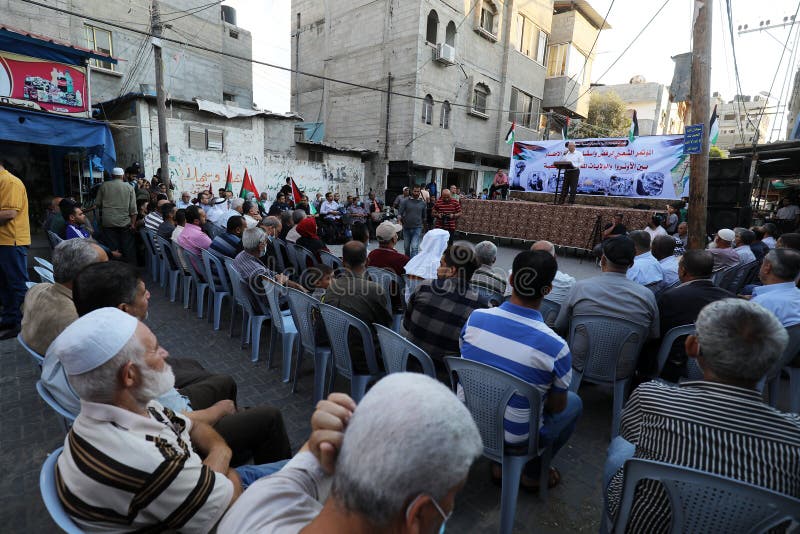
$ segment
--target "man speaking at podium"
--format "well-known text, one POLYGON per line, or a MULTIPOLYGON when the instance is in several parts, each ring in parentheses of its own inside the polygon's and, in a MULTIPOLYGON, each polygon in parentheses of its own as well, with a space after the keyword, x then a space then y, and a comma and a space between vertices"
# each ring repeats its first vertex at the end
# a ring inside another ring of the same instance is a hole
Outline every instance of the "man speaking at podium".
POLYGON ((573 168, 564 171, 564 176, 562 189, 559 201, 559 204, 563 204, 569 190, 569 203, 574 205, 580 171, 580 167, 584 162, 584 157, 582 153, 576 150, 575 142, 568 142, 568 152, 562 159, 562 161, 570 162, 573 168))

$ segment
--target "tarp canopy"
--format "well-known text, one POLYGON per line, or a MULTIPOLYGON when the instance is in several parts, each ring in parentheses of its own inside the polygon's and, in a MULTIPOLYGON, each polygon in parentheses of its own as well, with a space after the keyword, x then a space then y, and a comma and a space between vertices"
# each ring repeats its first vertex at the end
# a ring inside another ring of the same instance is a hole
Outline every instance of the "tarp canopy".
POLYGON ((84 65, 87 59, 98 59, 104 62, 116 64, 117 60, 109 55, 64 43, 42 36, 26 32, 22 30, 3 25, 0 28, 0 50, 73 65, 84 65))
POLYGON ((24 109, 0 106, 0 140, 4 140, 70 148, 85 148, 88 154, 100 158, 105 169, 109 170, 114 167, 116 159, 115 147, 109 127, 106 123, 87 119, 69 117, 55 114, 30 111, 24 109))

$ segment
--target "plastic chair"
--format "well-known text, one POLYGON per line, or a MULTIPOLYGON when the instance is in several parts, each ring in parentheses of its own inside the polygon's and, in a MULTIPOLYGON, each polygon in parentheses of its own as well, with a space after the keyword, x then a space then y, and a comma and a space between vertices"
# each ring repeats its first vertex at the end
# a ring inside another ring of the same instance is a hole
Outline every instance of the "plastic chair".
POLYGON ((360 402, 366 392, 369 382, 380 379, 383 375, 377 363, 376 353, 371 330, 367 324, 356 317, 342 310, 326 304, 320 304, 320 313, 331 344, 331 349, 334 363, 331 375, 331 383, 333 383, 337 374, 349 379, 351 383, 351 396, 356 403, 360 402), (353 365, 349 342, 349 332, 352 327, 361 336, 368 372, 367 374, 356 374, 353 365))
POLYGON ((285 266, 291 270, 291 278, 296 279, 303 270, 300 265, 297 257, 295 245, 275 238, 275 242, 280 241, 280 245, 285 253, 290 265, 285 266))
POLYGON ((392 295, 403 295, 404 291, 404 279, 396 274, 395 272, 387 269, 375 267, 367 267, 367 273, 371 280, 382 286, 384 293, 387 298, 387 305, 393 316, 393 323, 392 328, 395 332, 399 332, 404 314, 405 300, 398 297, 402 304, 402 309, 398 313, 394 313, 394 308, 392 302, 392 295))
POLYGON ((313 399, 315 404, 326 395, 326 386, 328 371, 328 365, 331 355, 331 347, 317 346, 313 315, 314 311, 319 311, 320 302, 312 296, 292 288, 288 288, 286 296, 296 328, 299 334, 300 346, 294 372, 292 391, 296 391, 297 380, 302 364, 303 356, 307 354, 313 358, 314 366, 314 380, 313 399))
POLYGON ((546 500, 551 453, 550 447, 539 443, 539 428, 542 411, 542 401, 539 392, 531 385, 516 377, 498 369, 478 362, 457 357, 449 356, 444 358, 455 391, 458 383, 462 386, 466 405, 473 417, 483 440, 484 456, 502 465, 501 518, 500 533, 507 534, 512 532, 521 475, 527 462, 541 455, 541 466, 539 498, 546 500), (515 395, 526 398, 531 408, 528 423, 530 429, 529 440, 525 445, 508 450, 505 441, 504 416, 509 400, 515 395))
POLYGON ((213 328, 216 332, 220 327, 222 306, 225 298, 232 299, 232 292, 228 278, 227 270, 225 268, 221 259, 207 250, 202 250, 201 253, 204 267, 205 277, 209 282, 209 318, 213 320, 213 328))
POLYGON ((39 257, 34 257, 35 262, 39 265, 52 272, 54 269, 53 264, 47 260, 44 259, 39 257))
POLYGON ((561 308, 560 304, 545 298, 541 302, 540 308, 539 310, 545 323, 551 328, 553 328, 561 308))
MULTIPOLYGON (((180 251, 184 258, 184 262, 188 270, 196 289, 196 297, 197 317, 201 319, 204 317, 204 310, 206 290, 209 288, 209 283, 205 281, 204 277, 198 271, 198 267, 203 265, 202 260, 195 254, 185 248, 179 247, 180 251)), ((187 300, 184 300, 185 307, 188 307, 187 300)))
POLYGON ((320 250, 320 257, 323 264, 329 266, 335 271, 339 269, 343 268, 343 263, 341 259, 334 255, 334 254, 324 250, 320 250))
POLYGON ((788 371, 790 378, 789 386, 790 408, 791 411, 797 413, 800 408, 800 391, 795 383, 794 385, 791 380, 794 368, 789 366, 800 354, 800 323, 786 328, 789 337, 789 341, 785 350, 781 357, 773 368, 766 374, 766 382, 768 393, 768 402, 773 407, 777 407, 778 393, 780 384, 781 372, 784 369, 788 371))
POLYGON ((65 510, 58 496, 57 482, 56 477, 56 467, 58 459, 64 448, 60 447, 48 455, 43 464, 40 472, 39 481, 41 497, 50 516, 59 528, 68 534, 83 534, 83 532, 70 517, 65 510))
POLYGON ((36 365, 38 370, 40 371, 44 361, 44 356, 40 354, 27 345, 20 332, 16 338, 18 342, 28 353, 31 357, 33 361, 36 365))
POLYGON ((430 356, 425 351, 414 344, 398 333, 383 326, 376 323, 372 325, 375 328, 381 350, 381 355, 387 373, 407 372, 409 358, 416 360, 422 368, 423 373, 435 379, 437 378, 434 364, 430 356))
POLYGON ((33 267, 34 270, 40 278, 40 282, 48 282, 54 285, 54 276, 52 271, 38 265, 33 267))
MULTIPOLYGON (((234 302, 242 308, 243 314, 243 318, 241 336, 241 344, 242 348, 249 343, 251 348, 251 361, 254 363, 258 361, 260 352, 260 342, 263 323, 270 318, 270 314, 258 309, 254 308, 249 297, 245 292, 244 282, 240 275, 231 262, 226 262, 226 267, 230 277, 234 298, 234 302)), ((232 332, 234 315, 232 313, 231 324, 231 330, 232 332)))
POLYGON ((166 281, 165 288, 166 293, 169 297, 171 302, 175 302, 177 297, 177 290, 180 282, 185 275, 183 268, 180 264, 175 254, 171 241, 161 236, 156 236, 162 258, 162 280, 166 281))
POLYGON ((51 231, 47 231, 48 240, 50 245, 51 249, 55 248, 58 244, 65 240, 55 233, 51 231))
POLYGON ((757 261, 753 261, 746 264, 741 264, 726 270, 720 276, 716 285, 733 293, 736 294, 744 287, 745 283, 751 276, 753 269, 759 269, 760 266, 757 261))
POLYGON ((59 422, 65 434, 69 431, 69 429, 76 418, 76 414, 73 414, 62 407, 46 389, 40 380, 36 382, 36 389, 40 396, 59 416, 59 422))
POLYGON ((311 267, 318 265, 319 263, 314 254, 309 250, 299 245, 292 243, 287 243, 287 247, 291 249, 293 248, 299 269, 298 274, 299 274, 311 267))
POLYGON ((686 532, 716 532, 763 533, 788 520, 800 520, 800 500, 771 490, 726 477, 690 468, 641 459, 630 459, 625 463, 622 498, 614 530, 618 534, 624 533, 629 519, 638 483, 644 480, 658 480, 664 487, 669 499, 671 510, 671 533, 676 534, 686 532))
POLYGON ((483 298, 493 307, 499 306, 504 300, 503 294, 481 286, 479 285, 470 284, 470 288, 475 291, 483 298))
POLYGON ((280 308, 279 297, 278 291, 283 288, 276 282, 268 278, 263 278, 262 283, 269 306, 269 310, 271 318, 270 347, 267 366, 270 367, 272 355, 275 344, 274 342, 276 333, 281 336, 282 360, 282 381, 288 383, 291 378, 291 370, 292 356, 298 335, 298 331, 296 327, 290 311, 282 312, 280 308))
POLYGON ((613 407, 611 437, 612 439, 618 434, 620 414, 628 393, 629 380, 635 370, 638 358, 648 333, 648 329, 641 325, 619 318, 591 315, 574 315, 571 320, 568 341, 573 357, 573 375, 569 390, 577 392, 582 380, 613 386, 613 407))
POLYGON ((663 337, 657 355, 657 376, 660 376, 663 370, 672 348, 674 344, 679 338, 690 335, 695 334, 695 327, 693 323, 672 328, 663 337))
POLYGON ((286 271, 287 267, 292 267, 286 265, 285 259, 288 258, 288 253, 286 243, 282 240, 278 238, 274 238, 271 242, 274 248, 275 253, 276 271, 277 271, 282 273, 286 271))
POLYGON ((159 277, 160 271, 160 265, 158 253, 156 249, 152 234, 143 227, 139 231, 141 237, 145 245, 146 267, 153 281, 160 283, 159 277))

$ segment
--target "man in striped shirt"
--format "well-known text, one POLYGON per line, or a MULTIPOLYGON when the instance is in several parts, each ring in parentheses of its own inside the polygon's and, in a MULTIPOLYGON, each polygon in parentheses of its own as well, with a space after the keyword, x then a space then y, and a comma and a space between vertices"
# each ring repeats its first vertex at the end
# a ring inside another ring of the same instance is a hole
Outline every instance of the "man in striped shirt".
MULTIPOLYGON (((476 310, 468 318, 461 335, 461 357, 487 364, 518 377, 536 388, 542 396, 544 412, 538 432, 543 443, 551 444, 553 456, 568 440, 582 411, 582 403, 577 394, 568 391, 571 378, 571 354, 566 342, 546 325, 538 309, 543 298, 549 293, 557 268, 556 260, 545 251, 523 251, 513 261, 513 273, 510 278, 512 293, 511 299, 495 308, 476 310)), ((504 423, 506 443, 510 445, 525 445, 529 438, 529 405, 527 399, 514 395, 506 408, 504 423)), ((524 488, 536 489, 540 465, 538 457, 527 464, 523 473, 522 484, 524 488)), ((551 467, 549 486, 557 485, 560 477, 556 469, 551 467)), ((499 478, 500 468, 498 463, 493 469, 493 478, 499 478)))
POLYGON ((209 249, 214 252, 220 257, 227 257, 233 259, 242 251, 242 243, 241 238, 244 231, 247 227, 244 217, 240 215, 235 215, 228 218, 226 225, 226 232, 218 235, 211 242, 209 249))
MULTIPOLYGON (((788 334, 772 313, 756 303, 730 298, 714 302, 703 308, 696 320, 696 334, 686 338, 686 353, 696 359, 704 375, 704 380, 685 382, 676 387, 657 382, 643 383, 632 393, 622 415, 620 433, 610 446, 604 476, 610 513, 613 518, 617 514, 622 491, 624 462, 632 456, 700 470, 734 479, 800 498, 800 415, 782 413, 764 403, 755 386, 782 354, 788 342, 788 334)), ((626 531, 633 532, 671 532, 671 512, 668 497, 660 482, 650 480, 641 483, 636 491, 626 531)))
POLYGON ((435 220, 435 227, 447 230, 450 234, 450 241, 452 242, 457 220, 461 215, 461 206, 459 201, 454 199, 450 190, 444 189, 439 200, 436 201, 433 207, 433 216, 435 220))

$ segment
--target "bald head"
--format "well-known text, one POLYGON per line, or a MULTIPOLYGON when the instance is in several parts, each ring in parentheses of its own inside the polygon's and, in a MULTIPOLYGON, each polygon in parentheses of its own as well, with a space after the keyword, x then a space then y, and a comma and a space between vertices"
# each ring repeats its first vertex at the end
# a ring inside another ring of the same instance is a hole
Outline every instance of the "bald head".
POLYGON ((446 199, 450 199, 452 196, 452 194, 450 190, 448 189, 443 189, 441 194, 441 198, 446 199))
POLYGON ((345 266, 350 270, 358 273, 364 271, 367 258, 367 250, 366 246, 362 241, 352 240, 344 244, 342 251, 342 259, 345 266))
POLYGON ((555 251, 555 247, 551 242, 544 240, 539 240, 532 245, 530 249, 532 251, 543 251, 548 253, 554 257, 556 256, 555 251))

